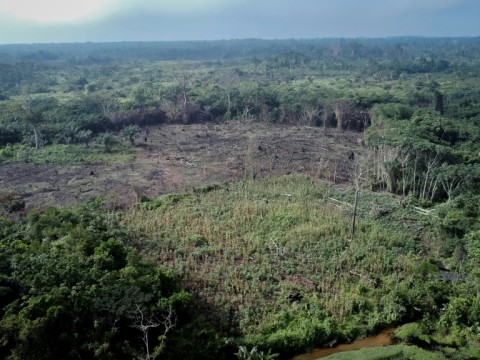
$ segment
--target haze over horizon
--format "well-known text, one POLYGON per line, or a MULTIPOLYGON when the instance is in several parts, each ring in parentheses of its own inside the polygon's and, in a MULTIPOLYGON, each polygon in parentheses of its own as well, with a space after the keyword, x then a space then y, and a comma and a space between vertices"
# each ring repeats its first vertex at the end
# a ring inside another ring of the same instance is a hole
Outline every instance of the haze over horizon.
POLYGON ((85 0, 81 2, 67 0, 0 0, 0 44, 26 43, 135 41, 206 40, 253 38, 274 39, 299 38, 417 36, 480 36, 480 0, 366 0, 362 1, 348 0, 264 0, 260 1, 246 0, 85 0))

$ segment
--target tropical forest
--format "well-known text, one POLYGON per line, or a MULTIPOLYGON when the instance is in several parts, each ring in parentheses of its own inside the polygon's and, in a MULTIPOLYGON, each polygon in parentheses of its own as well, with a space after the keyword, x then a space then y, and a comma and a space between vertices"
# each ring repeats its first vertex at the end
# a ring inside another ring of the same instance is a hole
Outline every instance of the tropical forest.
POLYGON ((387 37, 326 39, 105 42, 0 45, 0 358, 13 360, 68 359, 334 359, 480 359, 480 37, 387 37), (335 351, 367 339, 376 339, 387 331, 384 346, 335 351))

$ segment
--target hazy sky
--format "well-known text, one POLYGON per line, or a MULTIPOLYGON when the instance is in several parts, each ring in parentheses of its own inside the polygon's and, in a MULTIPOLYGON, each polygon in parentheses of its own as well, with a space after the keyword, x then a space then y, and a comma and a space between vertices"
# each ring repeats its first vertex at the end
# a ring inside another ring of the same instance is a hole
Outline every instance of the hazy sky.
POLYGON ((0 0, 0 43, 65 42, 143 40, 198 40, 244 38, 264 38, 269 39, 335 37, 376 37, 406 35, 439 36, 480 36, 480 0, 0 0))

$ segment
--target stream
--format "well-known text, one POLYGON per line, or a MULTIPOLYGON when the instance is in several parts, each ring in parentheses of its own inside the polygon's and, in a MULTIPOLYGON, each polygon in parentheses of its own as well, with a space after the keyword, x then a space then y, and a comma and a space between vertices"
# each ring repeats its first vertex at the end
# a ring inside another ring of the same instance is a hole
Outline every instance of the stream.
POLYGON ((385 329, 379 333, 354 342, 350 344, 341 344, 337 346, 333 347, 317 348, 309 352, 295 357, 290 360, 315 360, 319 358, 322 358, 335 353, 354 350, 358 350, 362 348, 380 347, 394 344, 394 341, 391 335, 396 331, 396 327, 390 327, 385 329))

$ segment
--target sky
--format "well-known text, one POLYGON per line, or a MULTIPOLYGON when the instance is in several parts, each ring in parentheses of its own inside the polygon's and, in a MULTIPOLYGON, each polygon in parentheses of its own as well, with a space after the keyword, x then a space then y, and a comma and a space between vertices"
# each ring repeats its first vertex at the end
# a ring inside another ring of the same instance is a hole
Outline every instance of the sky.
POLYGON ((207 40, 257 38, 271 39, 345 37, 349 38, 399 36, 480 36, 480 0, 0 0, 0 44, 24 43, 136 41, 175 40, 207 40))

